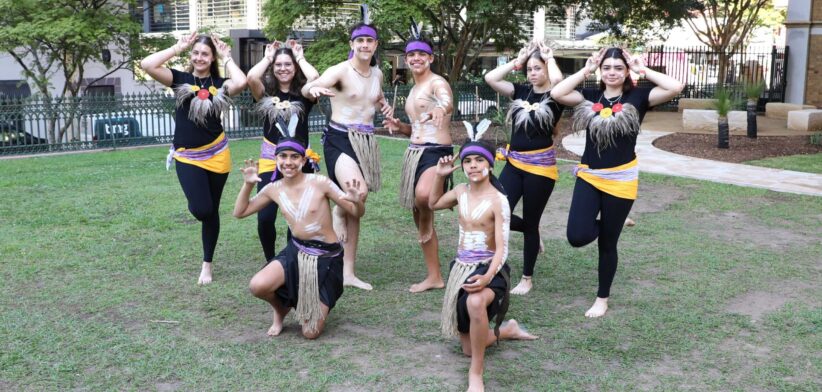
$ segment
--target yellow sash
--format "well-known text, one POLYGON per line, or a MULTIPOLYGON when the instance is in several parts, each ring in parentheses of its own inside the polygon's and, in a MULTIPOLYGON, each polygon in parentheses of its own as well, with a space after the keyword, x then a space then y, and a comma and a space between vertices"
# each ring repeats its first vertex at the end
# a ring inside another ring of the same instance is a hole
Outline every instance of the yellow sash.
MULTIPOLYGON (((192 160, 174 155, 174 159, 180 162, 193 165, 215 173, 226 173, 230 172, 231 166, 231 160, 230 151, 227 146, 223 151, 208 159, 200 161, 196 160, 192 160)), ((186 150, 193 151, 201 151, 209 148, 221 142, 225 137, 225 133, 221 133, 214 141, 204 146, 195 148, 187 149, 182 147, 175 150, 178 152, 186 150)))
MULTIPOLYGON (((276 167, 276 161, 270 159, 266 159, 261 157, 259 160, 259 169, 258 173, 260 174, 275 171, 276 167)), ((267 139, 263 137, 263 143, 267 143, 276 148, 276 144, 271 142, 267 139)))
MULTIPOLYGON (((638 188, 638 177, 631 180, 615 180, 602 178, 593 173, 591 173, 581 170, 577 172, 577 176, 592 185, 599 190, 614 196, 625 199, 636 200, 638 188)), ((596 169, 603 171, 618 171, 632 168, 637 166, 638 162, 636 158, 630 162, 616 167, 603 169, 596 169)), ((580 164, 577 166, 581 169, 587 169, 589 165, 580 164)))
MULTIPOLYGON (((527 172, 552 179, 556 181, 558 178, 558 170, 556 165, 548 166, 540 166, 528 164, 513 158, 510 155, 507 159, 513 166, 527 172)), ((547 148, 522 152, 518 152, 521 154, 534 154, 546 152, 554 148, 553 146, 547 148)))

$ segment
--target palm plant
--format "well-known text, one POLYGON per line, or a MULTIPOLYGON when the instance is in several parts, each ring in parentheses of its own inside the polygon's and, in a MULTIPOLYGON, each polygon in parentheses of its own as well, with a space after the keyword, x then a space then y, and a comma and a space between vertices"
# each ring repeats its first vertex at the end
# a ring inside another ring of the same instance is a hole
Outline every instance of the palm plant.
POLYGON ((729 132, 728 115, 734 105, 734 100, 731 91, 723 87, 717 89, 714 96, 715 100, 714 105, 718 115, 718 148, 729 148, 729 132))
POLYGON ((756 109, 758 101, 765 88, 765 84, 763 80, 756 82, 749 82, 744 85, 744 90, 747 101, 746 109, 747 111, 747 136, 750 138, 757 138, 757 128, 756 109))

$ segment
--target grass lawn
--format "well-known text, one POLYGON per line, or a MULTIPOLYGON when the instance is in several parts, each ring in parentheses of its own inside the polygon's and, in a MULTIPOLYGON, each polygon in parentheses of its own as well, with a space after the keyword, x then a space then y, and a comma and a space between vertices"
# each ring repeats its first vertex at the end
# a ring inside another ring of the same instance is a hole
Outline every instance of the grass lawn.
MULTIPOLYGON (((247 282, 263 263, 254 217, 239 221, 229 215, 242 179, 235 168, 223 194, 221 237, 215 257, 215 284, 197 287, 201 253, 199 223, 190 216, 175 174, 164 170, 165 147, 0 161, 0 337, 0 390, 92 390, 457 391, 466 389, 469 360, 461 355, 458 342, 438 335, 442 290, 411 295, 406 289, 425 274, 410 213, 398 207, 396 192, 404 142, 380 139, 385 170, 383 191, 369 197, 360 246, 357 275, 376 286, 371 293, 348 288, 331 314, 324 335, 317 341, 304 340, 290 317, 281 336, 273 340, 264 335, 271 322, 271 307, 248 294, 247 282)), ((620 264, 612 292, 610 313, 600 320, 582 317, 594 299, 596 288, 596 245, 572 249, 563 238, 572 186, 568 163, 561 163, 561 176, 542 221, 546 252, 538 259, 534 290, 526 297, 513 297, 509 314, 541 338, 533 342, 504 342, 487 350, 485 379, 489 390, 539 391, 554 390, 716 390, 818 391, 822 387, 821 290, 822 274, 822 199, 642 173, 640 195, 631 214, 638 225, 624 230, 620 244, 620 264)), ((456 250, 456 212, 437 213, 443 272, 456 250)), ((258 155, 259 140, 230 142, 236 169, 242 159, 258 155)), ((522 235, 512 232, 510 261, 514 283, 522 270, 522 235)), ((284 225, 279 217, 278 249, 283 242, 284 225)))
POLYGON ((748 164, 759 166, 798 171, 803 172, 822 174, 822 153, 816 154, 797 155, 769 158, 745 162, 748 164))

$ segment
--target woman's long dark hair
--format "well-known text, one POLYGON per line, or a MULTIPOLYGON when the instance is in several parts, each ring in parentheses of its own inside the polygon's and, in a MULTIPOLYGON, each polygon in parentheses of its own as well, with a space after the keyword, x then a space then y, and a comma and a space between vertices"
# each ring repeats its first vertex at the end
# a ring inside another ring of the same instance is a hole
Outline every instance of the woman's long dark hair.
MULTIPOLYGON (((289 92, 291 95, 302 96, 301 91, 302 87, 306 84, 307 80, 295 58, 293 51, 289 48, 279 48, 274 55, 274 61, 276 62, 277 57, 284 54, 290 57, 293 63, 295 69, 294 76, 289 86, 289 92)), ((280 90, 280 83, 274 73, 274 65, 273 61, 266 71, 263 78, 263 82, 265 89, 267 95, 272 96, 276 95, 280 90)))
MULTIPOLYGON (((216 47, 213 41, 210 36, 206 35, 199 35, 192 46, 198 43, 204 44, 208 46, 212 53, 213 59, 210 65, 209 70, 211 77, 220 77, 218 62, 218 55, 216 47)), ((189 62, 186 71, 192 73, 194 69, 193 65, 189 62)))
MULTIPOLYGON (((613 58, 621 60, 624 64, 628 72, 624 81, 622 89, 623 93, 629 91, 633 88, 634 84, 630 74, 630 69, 626 60, 623 54, 623 50, 621 48, 613 47, 606 50, 598 67, 601 68, 604 61, 609 58, 613 58)), ((606 87, 604 81, 600 80, 599 85, 600 89, 604 91, 606 87)))

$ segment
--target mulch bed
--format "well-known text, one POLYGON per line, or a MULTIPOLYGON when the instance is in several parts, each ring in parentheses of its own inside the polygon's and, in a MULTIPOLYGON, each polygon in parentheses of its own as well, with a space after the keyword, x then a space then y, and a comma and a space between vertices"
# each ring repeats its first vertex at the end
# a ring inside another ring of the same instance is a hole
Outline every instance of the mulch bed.
POLYGON ((737 163, 773 157, 792 155, 822 153, 822 145, 814 145, 810 143, 810 135, 800 136, 769 136, 753 139, 740 135, 731 135, 729 141, 730 149, 717 149, 717 135, 675 133, 656 139, 653 143, 656 148, 683 155, 720 161, 737 163))

